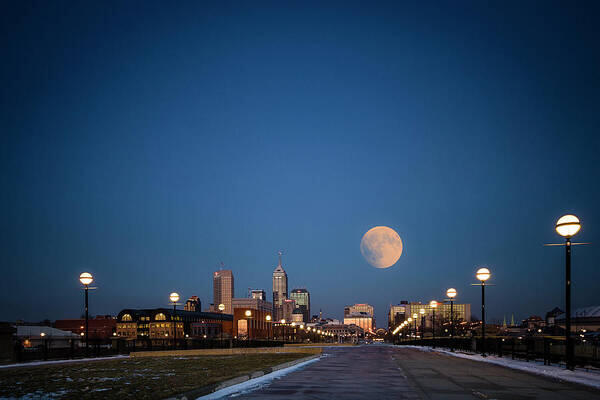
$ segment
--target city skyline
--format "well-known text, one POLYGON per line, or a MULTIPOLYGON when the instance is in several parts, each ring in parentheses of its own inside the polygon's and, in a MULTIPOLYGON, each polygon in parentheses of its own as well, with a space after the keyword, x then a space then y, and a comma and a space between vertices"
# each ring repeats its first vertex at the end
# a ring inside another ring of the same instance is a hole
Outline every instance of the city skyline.
POLYGON ((92 272, 98 289, 90 292, 91 314, 113 314, 124 308, 168 307, 168 294, 176 290, 184 300, 197 294, 204 305, 212 303, 212 274, 222 260, 235 274, 238 297, 249 287, 269 290, 276 249, 284 249, 291 287, 308 287, 314 313, 340 318, 347 304, 373 304, 378 325, 385 326, 389 305, 405 301, 444 300, 446 288, 457 288, 457 303, 471 303, 473 314, 479 315, 480 292, 472 286, 478 266, 489 267, 494 285, 486 293, 488 322, 514 313, 518 320, 564 306, 564 255, 560 248, 542 246, 562 241, 553 228, 560 215, 574 213, 583 223, 576 240, 593 244, 573 248, 572 308, 597 305, 596 284, 600 279, 597 256, 600 239, 600 170, 599 69, 600 51, 597 35, 598 4, 535 3, 494 6, 478 2, 425 4, 395 2, 327 4, 281 3, 183 3, 173 8, 161 2, 105 4, 24 1, 6 5, 1 70, 2 122, 0 175, 4 196, 0 196, 1 321, 71 318, 82 314, 82 295, 77 278, 82 271, 92 272), (388 226, 402 239, 402 256, 388 269, 372 268, 361 255, 361 237, 374 226, 388 226))

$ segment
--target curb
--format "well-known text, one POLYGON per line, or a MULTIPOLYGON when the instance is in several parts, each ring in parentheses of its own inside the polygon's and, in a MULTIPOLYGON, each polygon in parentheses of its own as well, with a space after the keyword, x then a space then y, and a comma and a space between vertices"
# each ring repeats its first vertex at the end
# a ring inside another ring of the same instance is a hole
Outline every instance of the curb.
POLYGON ((286 368, 317 358, 321 357, 322 354, 316 354, 310 356, 284 363, 247 374, 218 383, 206 386, 183 393, 167 399, 165 400, 190 400, 195 399, 240 383, 242 383, 252 379, 258 378, 273 372, 286 368))

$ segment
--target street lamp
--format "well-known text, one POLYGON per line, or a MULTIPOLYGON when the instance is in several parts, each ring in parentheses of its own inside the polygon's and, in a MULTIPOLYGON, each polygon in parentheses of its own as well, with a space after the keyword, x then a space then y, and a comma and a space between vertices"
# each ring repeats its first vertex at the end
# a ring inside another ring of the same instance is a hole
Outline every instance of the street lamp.
POLYGON ((450 336, 451 336, 450 343, 451 351, 454 351, 452 343, 454 336, 454 320, 453 305, 454 299, 457 295, 457 291, 453 288, 449 288, 446 293, 446 294, 449 299, 451 307, 450 314, 450 327, 451 325, 450 336))
POLYGON ((175 292, 172 292, 169 296, 169 298, 173 306, 173 318, 172 316, 174 330, 173 335, 174 344, 173 348, 176 349, 176 344, 177 346, 176 340, 177 334, 176 329, 177 331, 176 314, 176 305, 180 298, 179 294, 175 292))
POLYGON ((247 322, 248 340, 251 340, 251 326, 250 328, 252 314, 251 310, 246 310, 244 314, 246 318, 247 322))
POLYGON ((267 339, 270 340, 270 323, 272 319, 271 315, 266 315, 265 320, 266 318, 267 328, 267 339))
POLYGON ((284 343, 285 341, 285 333, 286 333, 285 329, 285 325, 286 321, 285 319, 281 319, 280 321, 281 327, 282 336, 284 343))
POLYGON ((425 309, 423 308, 422 307, 419 311, 419 312, 421 315, 421 339, 424 339, 424 322, 425 318, 424 313, 425 315, 425 309))
POLYGON ((579 218, 574 215, 565 215, 557 220, 555 229, 558 234, 566 239, 565 247, 566 251, 565 255, 566 267, 565 308, 566 315, 565 324, 566 359, 567 369, 574 370, 573 359, 573 345, 571 337, 571 246, 572 244, 570 239, 580 231, 581 225, 579 218))
POLYGON ((476 278, 481 281, 482 293, 482 356, 486 358, 485 349, 485 281, 489 279, 491 275, 489 269, 485 268, 479 268, 476 273, 476 278))
POLYGON ((221 342, 220 344, 222 348, 223 346, 223 332, 224 328, 223 323, 223 315, 222 317, 223 312, 225 309, 225 305, 222 303, 218 305, 218 310, 220 311, 219 316, 220 314, 221 332, 221 342))
POLYGON ((438 304, 437 301, 433 300, 430 302, 430 306, 432 310, 432 334, 433 344, 433 348, 435 348, 435 309, 436 309, 438 304))
POLYGON ((415 340, 417 337, 417 323, 418 315, 417 313, 413 313, 414 328, 415 336, 415 340))
POLYGON ((81 273, 79 278, 80 282, 84 285, 85 299, 85 348, 86 358, 89 354, 89 331, 88 300, 88 293, 89 285, 93 282, 93 278, 92 274, 87 272, 81 273))

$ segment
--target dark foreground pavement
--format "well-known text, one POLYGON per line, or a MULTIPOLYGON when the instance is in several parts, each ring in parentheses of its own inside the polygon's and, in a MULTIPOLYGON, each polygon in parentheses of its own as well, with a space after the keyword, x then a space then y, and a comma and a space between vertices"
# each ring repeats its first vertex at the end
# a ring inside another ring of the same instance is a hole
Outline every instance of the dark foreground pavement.
POLYGON ((512 400, 531 399, 576 399, 587 400, 600 399, 600 392, 586 387, 558 381, 490 364, 457 358, 441 354, 382 345, 324 349, 326 357, 302 369, 275 380, 269 385, 252 392, 234 396, 238 399, 399 399, 430 399, 434 400, 477 399, 508 399, 512 400))

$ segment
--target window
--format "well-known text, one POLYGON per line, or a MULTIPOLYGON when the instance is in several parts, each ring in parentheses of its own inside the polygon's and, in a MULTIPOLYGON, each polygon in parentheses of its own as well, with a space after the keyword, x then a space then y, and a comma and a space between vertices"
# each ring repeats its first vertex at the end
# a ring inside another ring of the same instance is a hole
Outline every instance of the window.
POLYGON ((121 321, 132 321, 132 316, 129 314, 124 314, 122 317, 121 321))
POLYGON ((155 316, 155 320, 160 321, 165 321, 166 319, 166 317, 164 313, 159 313, 155 316))

